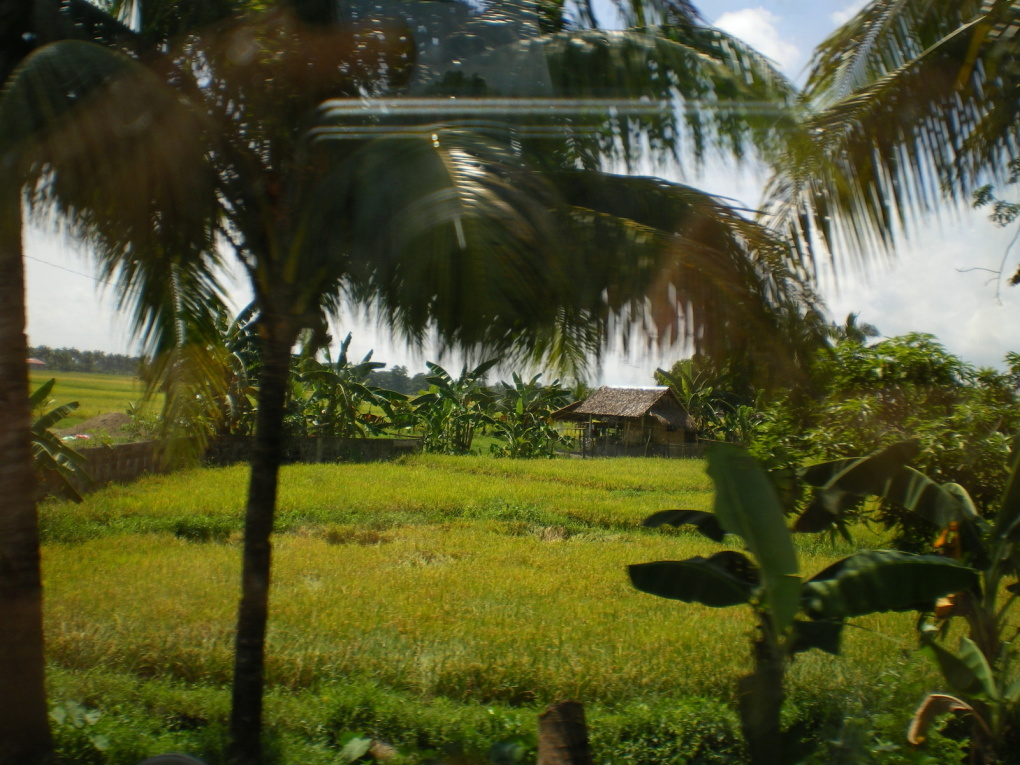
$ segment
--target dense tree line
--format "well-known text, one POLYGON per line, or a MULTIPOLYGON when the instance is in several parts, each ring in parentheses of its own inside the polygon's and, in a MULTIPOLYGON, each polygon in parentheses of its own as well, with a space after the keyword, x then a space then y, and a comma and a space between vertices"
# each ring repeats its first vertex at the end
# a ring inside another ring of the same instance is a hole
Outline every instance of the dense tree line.
POLYGON ((398 392, 407 395, 414 395, 429 388, 426 373, 420 372, 410 377, 407 367, 400 365, 396 365, 389 369, 370 372, 367 382, 372 386, 398 392))
POLYGON ((47 346, 29 347, 29 357, 45 362, 48 371, 100 373, 136 376, 139 372, 141 358, 118 354, 112 354, 101 351, 82 351, 75 348, 51 348, 47 346))

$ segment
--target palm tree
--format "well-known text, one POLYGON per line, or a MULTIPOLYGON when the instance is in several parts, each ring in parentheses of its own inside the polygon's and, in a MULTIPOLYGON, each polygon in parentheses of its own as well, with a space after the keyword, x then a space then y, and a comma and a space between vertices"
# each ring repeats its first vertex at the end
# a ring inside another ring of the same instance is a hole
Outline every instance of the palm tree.
POLYGON ((256 431, 246 517, 231 726, 231 762, 258 762, 271 544, 291 349, 300 334, 346 303, 360 305, 415 343, 433 333, 450 345, 581 367, 613 333, 652 332, 663 344, 682 338, 705 350, 744 346, 769 335, 810 300, 799 265, 770 233, 714 198, 686 186, 612 172, 650 152, 679 161, 717 146, 736 152, 773 149, 777 114, 760 106, 789 102, 792 90, 766 61, 724 34, 705 28, 686 2, 622 4, 635 28, 618 33, 601 29, 587 4, 571 19, 561 5, 502 2, 489 5, 410 3, 339 7, 295 0, 257 12, 223 16, 198 32, 166 21, 167 2, 141 5, 143 29, 171 30, 180 36, 154 32, 143 62, 85 43, 65 43, 38 51, 27 63, 5 99, 0 139, 13 146, 35 210, 56 210, 63 224, 94 247, 102 276, 117 281, 150 350, 202 347, 215 330, 219 290, 215 275, 221 249, 231 252, 251 279, 262 346, 256 431))
POLYGON ((827 329, 827 336, 834 343, 842 342, 860 346, 865 345, 869 340, 881 336, 880 332, 876 326, 869 323, 858 323, 859 314, 851 312, 847 316, 843 324, 832 323, 827 329))
MULTIPOLYGON (((11 145, 0 143, 0 166, 5 181, 0 185, 0 403, 0 496, 5 497, 0 512, 0 763, 49 763, 54 757, 45 696, 39 537, 31 443, 31 406, 29 401, 21 227, 21 186, 10 181, 17 160, 11 145)), ((0 88, 6 86, 17 66, 37 47, 51 41, 81 36, 109 44, 119 44, 130 37, 128 30, 111 17, 83 0, 62 3, 41 1, 0 3, 0 88)))
POLYGON ((865 262, 873 252, 890 252, 899 229, 946 202, 963 203, 978 184, 1008 177, 1010 161, 1020 147, 1020 73, 1017 68, 1020 18, 1020 4, 1014 0, 873 0, 816 49, 803 99, 801 129, 791 134, 781 171, 772 179, 766 193, 766 220, 788 232, 806 255, 821 241, 830 252, 845 251, 852 261, 865 262))

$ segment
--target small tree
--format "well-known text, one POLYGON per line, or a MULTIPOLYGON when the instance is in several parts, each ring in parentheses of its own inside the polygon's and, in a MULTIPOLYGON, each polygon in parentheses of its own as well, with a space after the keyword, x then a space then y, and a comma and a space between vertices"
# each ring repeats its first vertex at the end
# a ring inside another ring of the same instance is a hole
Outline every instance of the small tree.
POLYGON ((34 460, 37 471, 42 475, 44 482, 47 475, 55 476, 64 492, 76 501, 82 501, 75 484, 76 480, 87 483, 91 480, 84 468, 84 457, 64 443, 50 429, 79 407, 78 402, 70 402, 45 411, 46 407, 53 402, 49 398, 57 380, 53 378, 42 384, 30 397, 30 403, 33 410, 39 415, 32 424, 32 441, 34 460))
POLYGON ((346 438, 361 437, 382 432, 385 421, 381 418, 369 416, 371 407, 379 407, 389 414, 393 405, 406 399, 405 395, 369 384, 372 373, 386 365, 372 360, 372 350, 358 363, 351 362, 347 356, 352 337, 349 332, 341 345, 338 358, 334 363, 327 352, 324 363, 308 356, 297 360, 294 376, 295 400, 294 407, 298 412, 301 424, 299 431, 301 435, 342 437, 346 438))

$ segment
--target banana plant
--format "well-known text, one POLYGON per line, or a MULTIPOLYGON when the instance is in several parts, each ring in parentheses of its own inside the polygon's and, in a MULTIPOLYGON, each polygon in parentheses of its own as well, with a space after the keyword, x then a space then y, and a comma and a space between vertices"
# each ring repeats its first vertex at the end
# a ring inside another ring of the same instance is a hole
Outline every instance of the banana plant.
MULTIPOLYGON (((91 479, 84 468, 85 460, 83 456, 68 446, 57 436, 49 430, 79 407, 78 402, 70 402, 43 413, 33 422, 31 429, 34 460, 37 471, 42 475, 51 475, 56 477, 65 493, 79 503, 82 499, 74 483, 91 483, 91 479)), ((55 378, 50 378, 31 394, 30 403, 33 412, 38 411, 51 402, 49 397, 56 383, 55 378)))
POLYGON ((422 432, 422 448, 424 452, 447 453, 464 453, 469 452, 476 428, 494 423, 491 414, 493 396, 484 383, 485 375, 500 359, 491 359, 470 370, 465 366, 458 378, 454 379, 450 373, 435 363, 427 362, 429 390, 415 399, 414 406, 415 421, 422 432))
POLYGON ((978 570, 979 577, 974 586, 961 588, 939 602, 930 619, 920 623, 922 644, 938 664, 950 693, 932 693, 920 704, 909 730, 910 743, 921 744, 932 724, 946 712, 964 712, 972 715, 971 745, 974 763, 996 763, 1005 750, 1005 737, 1020 708, 1020 681, 1016 680, 1014 640, 1018 633, 1011 612, 1020 593, 1020 456, 1018 452, 996 513, 989 518, 981 517, 967 491, 956 483, 938 483, 908 465, 919 451, 915 442, 902 442, 862 458, 837 460, 813 466, 804 471, 804 481, 815 488, 815 498, 796 524, 813 531, 840 523, 848 510, 871 496, 896 506, 931 525, 934 548, 947 558, 958 560, 978 570), (967 623, 968 631, 955 651, 942 644, 952 619, 959 617, 967 623))
POLYGON ((385 363, 372 361, 373 352, 369 351, 360 362, 354 363, 347 358, 352 336, 349 332, 341 345, 337 360, 333 362, 327 350, 326 362, 319 362, 313 357, 300 358, 294 377, 295 401, 301 408, 302 429, 307 435, 349 438, 380 434, 389 423, 388 419, 370 413, 371 407, 378 407, 388 415, 392 406, 407 398, 402 394, 370 385, 367 381, 373 371, 386 367, 385 363))
POLYGON ((886 611, 929 611, 938 597, 975 587, 978 573, 960 562, 942 557, 889 551, 865 550, 844 558, 809 578, 802 577, 792 536, 769 476, 756 460, 738 447, 719 443, 708 452, 708 472, 716 487, 714 513, 692 510, 668 510, 655 513, 643 522, 648 527, 690 525, 714 541, 723 542, 727 534, 740 538, 745 550, 724 550, 707 557, 699 556, 681 561, 660 561, 629 566, 630 580, 636 589, 658 596, 717 608, 748 605, 758 628, 751 647, 754 671, 738 680, 738 710, 753 765, 775 765, 794 762, 803 756, 799 731, 782 731, 779 716, 784 697, 783 682, 786 666, 799 653, 814 648, 838 655, 843 627, 851 617, 886 611))
POLYGON ((556 446, 569 440, 553 427, 550 420, 552 413, 573 401, 569 391, 561 387, 558 379, 547 385, 538 384, 542 375, 536 375, 526 382, 518 373, 512 373, 513 385, 501 381, 503 390, 496 403, 496 415, 492 427, 493 434, 499 438, 501 443, 491 445, 491 451, 495 456, 517 458, 551 457, 555 455, 556 446))

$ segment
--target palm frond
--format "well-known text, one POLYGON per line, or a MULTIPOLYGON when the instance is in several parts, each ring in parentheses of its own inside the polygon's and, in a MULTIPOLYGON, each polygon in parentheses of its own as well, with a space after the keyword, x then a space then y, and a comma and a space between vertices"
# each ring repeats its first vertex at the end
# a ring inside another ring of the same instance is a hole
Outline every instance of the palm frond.
POLYGON ((877 0, 824 45, 815 62, 800 131, 791 131, 785 160, 767 188, 765 209, 771 225, 788 233, 808 260, 820 243, 831 253, 838 250, 858 266, 878 254, 891 252, 897 233, 946 200, 960 204, 976 184, 1007 174, 1008 161, 1020 148, 1020 80, 1013 69, 1020 40, 1015 33, 1020 17, 1015 1, 960 3, 877 0))
POLYGON ((838 101, 905 66, 945 38, 979 17, 987 3, 983 0, 955 0, 948 2, 933 0, 876 0, 869 3, 853 18, 837 30, 817 47, 812 58, 806 91, 808 98, 822 106, 838 101))
POLYGON ((207 160, 208 141, 202 120, 149 70, 123 55, 91 43, 68 41, 45 47, 25 60, 5 97, 0 124, 0 139, 23 157, 21 175, 30 185, 30 207, 44 223, 53 220, 93 248, 101 280, 117 282, 120 288, 118 307, 132 309, 135 329, 149 352, 159 353, 177 343, 172 326, 181 313, 205 313, 205 321, 212 321, 221 306, 216 270, 220 263, 214 243, 217 210, 216 179, 207 160))
POLYGON ((719 357, 755 353, 766 367, 792 363, 784 349, 789 338, 789 319, 816 311, 819 301, 805 285, 806 275, 783 242, 772 232, 748 220, 724 202, 697 189, 652 178, 585 173, 565 173, 552 176, 565 201, 573 206, 572 250, 577 258, 570 271, 578 276, 573 289, 590 300, 584 307, 587 321, 600 318, 602 338, 618 332, 626 337, 637 330, 662 346, 680 344, 719 357))
MULTIPOLYGON (((555 247, 559 234, 548 212, 554 203, 540 177, 527 171, 512 151, 497 141, 458 128, 427 136, 384 139, 362 145, 342 162, 326 164, 331 168, 307 197, 299 259, 313 273, 329 275, 318 282, 326 289, 339 290, 345 277, 359 299, 376 303, 384 319, 417 343, 433 328, 453 342, 469 347, 481 342, 510 317, 529 316, 527 323, 536 324, 549 318, 566 278, 547 256, 555 247)), ((323 144, 323 151, 347 149, 342 140, 323 144)))
POLYGON ((431 62, 431 80, 419 83, 413 92, 435 96, 435 120, 457 119, 448 110, 459 107, 448 96, 478 95, 476 114, 459 116, 462 121, 498 123, 528 137, 569 136, 585 145, 585 151, 613 160, 622 159, 632 163, 648 156, 685 163, 689 156, 699 161, 710 147, 740 157, 751 148, 767 154, 774 152, 780 129, 792 116, 787 108, 795 101, 795 89, 768 60, 728 34, 708 27, 690 25, 616 31, 576 29, 498 44, 477 42, 480 33, 471 37, 475 51, 453 47, 456 63, 431 62), (537 99, 556 99, 555 108, 543 106, 537 99))

